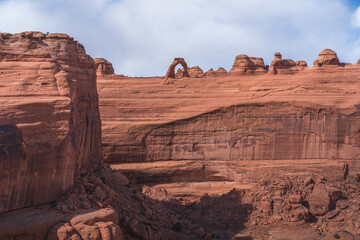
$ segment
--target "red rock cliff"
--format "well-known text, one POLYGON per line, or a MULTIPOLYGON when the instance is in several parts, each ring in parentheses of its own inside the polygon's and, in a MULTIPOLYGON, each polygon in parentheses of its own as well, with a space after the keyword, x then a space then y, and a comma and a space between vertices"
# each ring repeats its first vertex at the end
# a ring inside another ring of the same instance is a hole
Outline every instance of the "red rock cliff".
POLYGON ((45 35, 39 32, 25 32, 12 35, 4 33, 0 33, 0 192, 0 212, 5 212, 9 210, 54 201, 69 187, 73 184, 75 176, 97 168, 102 161, 101 146, 101 134, 96 85, 96 71, 93 59, 86 54, 84 47, 72 38, 64 34, 55 34, 45 35))
POLYGON ((359 159, 360 155, 359 82, 360 70, 359 66, 339 67, 331 68, 305 68, 292 74, 233 75, 179 80, 168 86, 161 86, 161 79, 151 78, 129 78, 121 82, 110 79, 100 79, 98 83, 103 126, 103 148, 105 161, 114 162, 135 162, 188 159, 209 160, 213 159, 224 160, 333 159, 359 159))

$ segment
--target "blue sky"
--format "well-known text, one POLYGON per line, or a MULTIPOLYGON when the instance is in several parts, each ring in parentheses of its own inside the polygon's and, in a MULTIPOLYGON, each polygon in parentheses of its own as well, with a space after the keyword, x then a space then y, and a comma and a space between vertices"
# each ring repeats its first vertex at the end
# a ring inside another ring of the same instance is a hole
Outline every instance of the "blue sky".
POLYGON ((223 67, 229 71, 237 54, 244 54, 264 58, 266 64, 270 64, 275 52, 281 52, 284 58, 290 58, 294 60, 307 60, 309 67, 322 49, 330 48, 336 51, 341 61, 355 63, 360 57, 360 0, 246 0, 77 0, 0 0, 0 31, 14 33, 23 31, 36 30, 44 32, 63 32, 69 34, 84 45, 88 53, 93 57, 103 57, 112 62, 117 73, 133 76, 147 76, 164 75, 174 57, 184 57, 189 66, 199 66, 204 69, 223 67))
POLYGON ((348 3, 350 7, 354 8, 355 7, 359 7, 360 5, 360 1, 358 0, 349 0, 348 3))

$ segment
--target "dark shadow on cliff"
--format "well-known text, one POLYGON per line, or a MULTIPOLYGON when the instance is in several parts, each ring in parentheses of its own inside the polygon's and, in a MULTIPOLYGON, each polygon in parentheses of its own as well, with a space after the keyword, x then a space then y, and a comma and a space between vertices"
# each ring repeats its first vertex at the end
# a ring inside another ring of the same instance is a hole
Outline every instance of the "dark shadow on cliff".
MULTIPOLYGON (((242 230, 246 229, 244 223, 247 222, 252 209, 252 204, 243 204, 242 199, 244 195, 244 190, 232 189, 234 190, 220 196, 212 196, 206 195, 201 198, 199 202, 195 202, 189 205, 183 205, 175 200, 163 201, 162 202, 167 208, 183 216, 194 223, 202 226, 207 232, 211 233, 213 239, 230 239, 242 230)), ((239 237, 235 239, 253 239, 248 237, 239 237)))

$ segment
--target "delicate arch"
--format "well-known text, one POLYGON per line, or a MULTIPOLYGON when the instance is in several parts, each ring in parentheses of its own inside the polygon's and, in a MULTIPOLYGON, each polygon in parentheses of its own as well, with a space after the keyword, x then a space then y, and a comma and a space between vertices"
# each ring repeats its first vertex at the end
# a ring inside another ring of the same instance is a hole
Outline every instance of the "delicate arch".
POLYGON ((188 69, 187 65, 184 59, 182 58, 174 58, 174 60, 169 67, 167 72, 166 74, 166 78, 175 78, 175 67, 179 64, 181 64, 182 65, 184 69, 183 74, 184 77, 190 77, 190 76, 187 69, 188 69))

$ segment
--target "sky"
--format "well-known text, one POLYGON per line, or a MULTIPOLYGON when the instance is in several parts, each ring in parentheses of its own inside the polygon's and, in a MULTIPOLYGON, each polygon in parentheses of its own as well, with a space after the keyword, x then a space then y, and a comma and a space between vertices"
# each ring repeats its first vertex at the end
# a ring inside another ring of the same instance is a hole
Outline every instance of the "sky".
POLYGON ((216 69, 220 67, 230 70, 236 56, 240 54, 263 58, 266 64, 270 64, 275 52, 280 52, 284 58, 296 60, 306 60, 310 67, 320 51, 329 47, 338 53, 340 61, 354 63, 360 58, 360 0, 162 0, 0 0, 0 31, 14 33, 25 31, 59 32, 69 34, 85 46, 87 53, 93 57, 102 57, 113 63, 116 73, 131 76, 163 76, 174 57, 183 57, 189 66, 199 66, 205 71, 211 68, 216 69))

